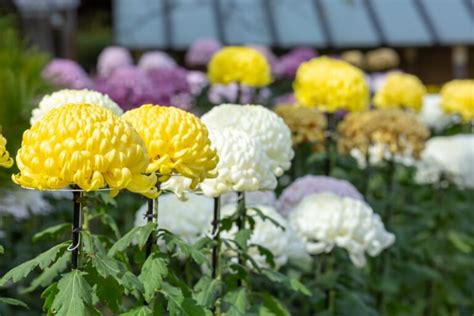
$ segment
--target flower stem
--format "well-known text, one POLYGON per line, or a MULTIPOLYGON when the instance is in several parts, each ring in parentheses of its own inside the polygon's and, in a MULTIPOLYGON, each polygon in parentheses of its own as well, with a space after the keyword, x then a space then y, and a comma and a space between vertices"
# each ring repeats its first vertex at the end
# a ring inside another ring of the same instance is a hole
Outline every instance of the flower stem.
POLYGON ((82 191, 73 191, 73 201, 74 209, 73 218, 72 241, 72 245, 70 246, 70 250, 72 254, 71 257, 71 265, 72 269, 78 269, 79 250, 81 245, 80 236, 82 218, 82 214, 81 212, 82 208, 81 201, 82 195, 82 191))

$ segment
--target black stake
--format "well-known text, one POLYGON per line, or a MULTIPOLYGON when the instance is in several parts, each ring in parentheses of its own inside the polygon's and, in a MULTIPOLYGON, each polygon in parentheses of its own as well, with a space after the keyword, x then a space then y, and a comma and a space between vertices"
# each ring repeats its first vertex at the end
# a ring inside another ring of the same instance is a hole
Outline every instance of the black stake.
POLYGON ((71 256, 72 262, 71 260, 72 269, 78 269, 78 262, 80 243, 80 238, 81 224, 82 226, 81 219, 82 215, 81 214, 81 203, 82 191, 73 191, 73 196, 74 210, 73 219, 72 240, 72 244, 69 249, 73 255, 71 256))
POLYGON ((327 113, 327 128, 325 136, 325 147, 326 151, 325 168, 325 175, 330 177, 332 169, 334 166, 333 156, 334 152, 334 134, 336 126, 336 122, 335 118, 334 113, 327 113))
POLYGON ((220 252, 220 231, 219 227, 220 217, 220 210, 221 208, 220 197, 214 197, 214 217, 213 222, 212 235, 214 240, 214 244, 212 254, 212 275, 213 279, 220 277, 219 273, 220 267, 219 268, 220 262, 219 258, 220 252))
MULTIPOLYGON (((154 223, 158 224, 158 198, 154 199, 148 199, 148 207, 146 215, 147 223, 156 222, 154 223)), ((156 238, 155 237, 156 233, 155 229, 149 236, 147 241, 146 252, 146 259, 151 254, 153 246, 156 242, 156 238)), ((158 192, 160 189, 160 184, 157 184, 158 192)))
MULTIPOLYGON (((245 196, 244 192, 238 192, 237 202, 239 215, 237 221, 238 231, 245 229, 246 219, 246 213, 245 196)), ((238 260, 239 265, 243 266, 245 262, 244 257, 240 254, 239 253, 238 260)), ((242 286, 242 281, 240 278, 238 281, 238 286, 242 286)))

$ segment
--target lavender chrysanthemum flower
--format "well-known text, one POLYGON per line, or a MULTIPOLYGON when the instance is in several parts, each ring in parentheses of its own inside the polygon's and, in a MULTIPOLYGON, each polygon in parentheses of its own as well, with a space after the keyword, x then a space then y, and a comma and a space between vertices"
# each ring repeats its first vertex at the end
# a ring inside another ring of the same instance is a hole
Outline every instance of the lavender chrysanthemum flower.
POLYGON ((145 103, 151 103, 153 100, 150 95, 152 89, 152 85, 148 77, 139 69, 133 66, 125 66, 115 70, 111 75, 106 78, 100 78, 96 81, 96 85, 95 89, 100 92, 107 94, 125 110, 127 110, 136 107, 145 103))
POLYGON ((186 76, 190 91, 190 93, 194 96, 196 96, 200 94, 204 88, 208 85, 208 81, 207 76, 204 72, 198 71, 188 71, 186 76))
POLYGON ((152 51, 146 53, 142 55, 138 63, 138 68, 146 72, 153 70, 167 68, 173 68, 177 66, 176 61, 170 56, 166 53, 161 51, 152 51))
POLYGON ((123 67, 130 66, 134 63, 131 55, 128 49, 121 47, 115 46, 111 46, 102 50, 98 58, 97 67, 97 71, 100 76, 108 76, 112 74, 116 69, 123 67))
POLYGON ((79 89, 90 88, 92 85, 92 81, 87 74, 79 64, 73 60, 56 58, 52 60, 44 69, 42 73, 43 78, 58 87, 64 88, 75 89, 79 89))
POLYGON ((151 96, 154 104, 169 105, 176 105, 171 102, 174 96, 185 94, 189 94, 190 90, 188 84, 186 71, 182 68, 177 67, 173 68, 166 68, 151 70, 147 72, 147 76, 151 83, 152 87, 151 91, 151 96))
POLYGON ((222 44, 218 41, 214 39, 210 38, 202 38, 195 41, 191 46, 187 52, 185 57, 186 65, 191 66, 206 66, 210 60, 213 54, 222 48, 222 44))
POLYGON ((275 73, 280 77, 290 79, 294 79, 298 68, 300 64, 313 58, 319 54, 314 49, 301 47, 302 48, 296 48, 281 57, 280 60, 276 66, 275 73))
POLYGON ((308 195, 318 193, 327 192, 331 192, 341 197, 347 197, 363 201, 363 197, 353 185, 347 181, 325 176, 321 176, 307 175, 296 180, 282 192, 278 202, 279 206, 279 210, 286 218, 299 203, 304 198, 308 195))
POLYGON ((252 103, 265 104, 267 100, 270 96, 270 91, 267 87, 259 90, 259 95, 255 97, 256 90, 250 87, 242 85, 240 88, 240 98, 241 99, 237 100, 238 85, 235 83, 227 85, 222 85, 216 84, 211 86, 208 93, 208 97, 210 102, 214 104, 229 103, 247 104, 252 103))

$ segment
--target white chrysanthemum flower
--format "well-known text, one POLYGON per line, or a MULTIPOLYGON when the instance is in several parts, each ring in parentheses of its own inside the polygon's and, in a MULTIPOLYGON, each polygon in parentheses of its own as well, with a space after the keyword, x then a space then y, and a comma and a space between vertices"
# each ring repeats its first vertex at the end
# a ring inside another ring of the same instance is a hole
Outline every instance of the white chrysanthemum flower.
MULTIPOLYGON (((209 232, 213 218, 213 200, 205 196, 189 193, 185 201, 180 200, 173 194, 168 194, 160 195, 158 199, 159 210, 158 211, 158 227, 168 230, 175 234, 191 245, 204 236, 209 232)), ((146 203, 137 211, 135 219, 135 226, 145 225, 146 221, 145 216, 147 209, 146 203)))
MULTIPOLYGON (((245 192, 245 198, 246 206, 249 207, 257 205, 263 205, 272 207, 276 208, 277 204, 277 200, 275 192, 271 191, 253 191, 251 192, 245 192)), ((238 194, 235 192, 229 192, 221 195, 221 205, 234 204, 238 202, 238 194)))
POLYGON ((5 189, 0 192, 0 216, 3 214, 9 214, 19 220, 27 218, 32 214, 46 214, 53 210, 52 206, 44 197, 44 193, 39 191, 20 188, 13 189, 5 189))
POLYGON ((53 109, 58 108, 67 104, 92 104, 101 106, 110 110, 115 114, 119 116, 123 114, 123 110, 108 96, 99 92, 85 89, 83 90, 74 90, 64 89, 55 92, 49 95, 45 95, 40 102, 38 108, 33 109, 30 121, 31 125, 42 119, 44 115, 53 109))
POLYGON ((266 154, 267 158, 263 164, 267 164, 277 176, 281 176, 291 165, 291 161, 294 155, 292 147, 291 131, 281 118, 274 112, 259 105, 246 105, 225 104, 215 107, 203 116, 202 120, 210 130, 218 130, 226 128, 236 129, 246 133, 259 144, 266 154))
POLYGON ((294 210, 290 215, 290 222, 293 229, 305 241, 307 253, 314 254, 328 253, 336 246, 347 250, 353 264, 359 268, 365 266, 366 262, 365 255, 366 251, 370 256, 377 256, 381 251, 394 243, 396 237, 391 233, 387 232, 378 214, 375 214, 369 205, 362 201, 346 197, 341 197, 333 193, 326 192, 307 196, 294 210))
MULTIPOLYGON (((409 146, 402 152, 392 153, 386 145, 378 143, 371 145, 368 149, 368 164, 371 166, 380 166, 384 165, 386 161, 393 161, 396 163, 409 167, 414 165, 416 161, 413 156, 413 151, 409 146)), ((365 169, 367 166, 366 155, 356 148, 355 148, 350 151, 350 155, 355 159, 360 169, 365 169)))
POLYGON ((453 115, 449 115, 445 113, 441 106, 441 96, 438 94, 426 94, 423 99, 423 106, 421 110, 417 115, 419 120, 424 124, 430 128, 438 132, 451 125, 455 123, 460 119, 453 115))
POLYGON ((166 181, 161 184, 160 188, 164 191, 168 191, 173 193, 181 200, 185 200, 186 198, 186 193, 189 191, 195 191, 191 189, 192 180, 186 177, 175 175, 173 175, 166 181))
POLYGON ((415 177, 416 182, 422 184, 435 184, 445 180, 455 184, 461 188, 474 188, 474 135, 461 135, 438 137, 434 137, 428 140, 424 150, 421 155, 421 160, 416 164, 417 170, 415 177))
POLYGON ((276 178, 267 164, 267 160, 264 152, 259 144, 245 132, 229 128, 222 129, 209 129, 209 136, 213 146, 217 151, 219 157, 219 161, 217 167, 218 174, 216 178, 206 179, 199 185, 205 195, 215 197, 227 192, 234 191, 243 192, 247 191, 268 190, 273 190, 277 184, 276 178))
MULTIPOLYGON (((255 227, 249 241, 249 245, 259 245, 268 249, 273 254, 276 267, 278 268, 284 265, 291 259, 299 260, 307 257, 302 240, 299 238, 289 226, 288 222, 272 207, 263 205, 255 205, 254 207, 259 209, 264 215, 269 217, 285 228, 283 229, 269 220, 264 220, 259 216, 250 208, 247 209, 247 214, 255 219, 255 227)), ((248 253, 260 267, 268 267, 264 256, 261 255, 257 247, 252 246, 248 249, 248 253)), ((222 208, 222 217, 232 215, 237 209, 237 204, 228 204, 222 208)), ((237 232, 237 227, 233 227, 231 230, 222 233, 222 238, 233 238, 237 232)))

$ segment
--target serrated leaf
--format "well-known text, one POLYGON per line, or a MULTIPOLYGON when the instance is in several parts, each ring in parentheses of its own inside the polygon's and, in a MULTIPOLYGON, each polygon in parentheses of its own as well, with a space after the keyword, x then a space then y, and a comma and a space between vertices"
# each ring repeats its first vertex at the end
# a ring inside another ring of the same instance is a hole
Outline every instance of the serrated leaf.
POLYGON ((25 262, 14 268, 5 274, 0 280, 0 286, 2 286, 10 280, 17 282, 22 279, 26 277, 37 267, 43 270, 56 260, 57 256, 63 253, 69 244, 69 242, 65 242, 60 244, 53 247, 45 252, 40 254, 35 258, 29 261, 25 262))
POLYGON ((101 213, 99 217, 102 223, 110 228, 114 234, 116 239, 119 239, 121 236, 118 226, 116 222, 113 218, 112 216, 111 216, 107 213, 101 213))
POLYGON ((58 260, 49 267, 44 270, 39 276, 32 281, 30 286, 21 292, 26 293, 31 292, 41 286, 42 287, 48 286, 56 277, 66 269, 70 260, 71 256, 71 252, 65 252, 58 260))
POLYGON ((187 256, 191 257, 194 261, 200 265, 204 264, 208 262, 207 258, 200 250, 195 248, 201 247, 203 244, 199 242, 192 246, 187 243, 177 236, 166 230, 160 229, 158 237, 164 239, 167 246, 171 248, 178 247, 181 252, 187 256))
POLYGON ((70 232, 73 226, 69 223, 63 223, 48 228, 35 234, 33 237, 33 242, 36 242, 41 240, 50 239, 48 240, 56 239, 60 237, 67 232, 70 232))
POLYGON ((62 279, 59 280, 57 288, 58 290, 50 310, 57 316, 80 316, 89 314, 87 306, 92 304, 92 289, 83 276, 85 273, 78 270, 75 270, 64 275, 62 279))
POLYGON ((143 283, 144 287, 144 297, 147 302, 150 302, 155 295, 155 294, 161 287, 163 282, 163 278, 168 274, 168 261, 155 252, 148 257, 143 266, 140 274, 138 278, 143 283))
POLYGON ((248 229, 243 229, 239 231, 236 234, 234 239, 235 241, 241 249, 247 249, 248 242, 252 234, 252 230, 248 229))
POLYGON ((212 279, 208 276, 203 276, 195 286, 194 289, 194 298, 200 305, 208 307, 212 307, 221 290, 221 280, 212 279))
POLYGON ((25 303, 19 300, 11 298, 4 297, 0 297, 0 303, 6 304, 8 305, 19 306, 23 307, 27 309, 29 309, 28 305, 25 303))
POLYGON ((164 282, 160 291, 160 293, 164 296, 168 303, 167 308, 167 309, 171 316, 176 315, 182 315, 183 311, 182 306, 182 304, 184 300, 184 296, 180 288, 176 287, 173 286, 166 282, 164 282))
POLYGON ((228 293, 224 297, 224 301, 228 307, 224 315, 227 316, 241 316, 245 314, 250 304, 248 300, 247 290, 245 288, 241 288, 228 293))
POLYGON ((285 284, 287 287, 297 292, 299 292, 305 295, 310 296, 311 296, 311 293, 308 288, 299 281, 296 279, 287 277, 287 276, 280 273, 271 269, 268 269, 264 268, 266 269, 262 269, 263 275, 264 275, 270 280, 274 282, 285 284))
POLYGON ((120 314, 120 316, 149 316, 153 315, 153 311, 147 306, 142 306, 133 309, 125 313, 120 314))
POLYGON ((148 223, 143 226, 137 226, 132 229, 125 235, 114 244, 110 249, 108 253, 110 256, 114 256, 118 252, 124 251, 126 249, 133 243, 137 243, 140 249, 142 249, 146 243, 150 235, 154 230, 156 226, 154 223, 148 223))
POLYGON ((130 293, 136 297, 137 299, 140 297, 140 293, 144 293, 144 286, 142 282, 132 273, 128 271, 126 271, 118 281, 123 286, 126 291, 126 294, 130 293))
POLYGON ((95 288, 95 292, 100 301, 105 303, 114 313, 118 312, 123 298, 122 293, 122 289, 116 280, 111 277, 103 278, 99 276, 96 283, 95 288))
POLYGON ((45 311, 50 310, 51 307, 55 297, 56 296, 58 292, 57 283, 53 283, 45 289, 41 295, 41 297, 43 300, 44 301, 43 306, 43 310, 45 311))
POLYGON ((93 266, 96 268, 98 273, 104 278, 108 277, 106 276, 111 276, 115 278, 119 278, 122 271, 122 270, 118 261, 110 257, 98 253, 93 257, 92 262, 93 266))
POLYGON ((266 293, 264 294, 263 295, 263 304, 259 309, 259 315, 262 316, 289 316, 290 312, 282 305, 280 301, 279 301, 275 298, 267 293, 266 293))

